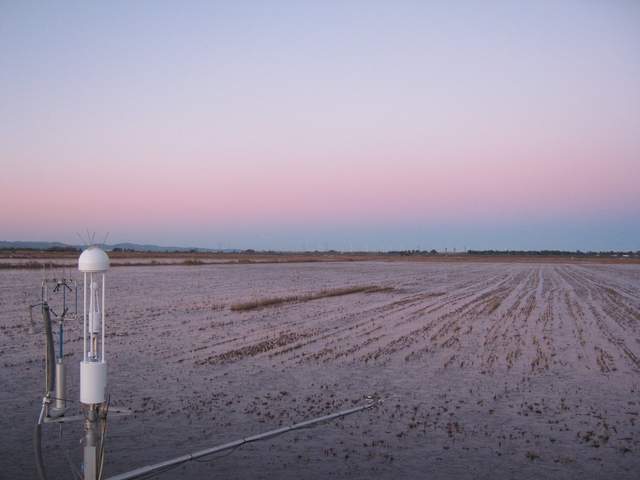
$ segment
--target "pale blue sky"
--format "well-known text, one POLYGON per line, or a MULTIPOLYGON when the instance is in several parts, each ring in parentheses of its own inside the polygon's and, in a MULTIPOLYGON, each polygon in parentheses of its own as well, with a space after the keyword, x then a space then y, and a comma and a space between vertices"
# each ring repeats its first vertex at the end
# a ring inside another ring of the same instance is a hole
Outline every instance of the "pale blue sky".
POLYGON ((489 248, 640 249, 640 1, 586 1, 384 2, 1 2, 0 6, 0 238, 73 241, 84 227, 111 232, 111 240, 171 244, 284 249, 323 246, 334 248, 489 248))

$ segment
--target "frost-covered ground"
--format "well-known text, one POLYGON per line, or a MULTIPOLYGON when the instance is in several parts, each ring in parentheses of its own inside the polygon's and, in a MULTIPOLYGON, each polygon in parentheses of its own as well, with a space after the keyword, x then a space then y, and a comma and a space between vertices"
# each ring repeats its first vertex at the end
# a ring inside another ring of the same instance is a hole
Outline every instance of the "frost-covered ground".
MULTIPOLYGON (((332 423, 241 448, 232 454, 181 467, 158 478, 469 478, 637 478, 640 467, 640 266, 574 264, 357 262, 341 263, 152 267, 121 267, 108 272, 108 352, 111 404, 132 408, 136 414, 109 421, 106 465, 107 475, 362 403, 364 394, 377 393, 385 400, 381 407, 332 423), (231 303, 357 285, 393 286, 394 291, 346 295, 241 312, 229 310, 231 303)), ((30 436, 42 393, 43 334, 30 334, 26 304, 38 301, 40 271, 8 270, 0 272, 0 361, 2 368, 0 395, 0 478, 35 478, 30 436)), ((72 478, 63 456, 65 449, 79 463, 81 424, 67 424, 61 433, 57 426, 46 426, 46 459, 53 478, 72 478)), ((81 324, 70 325, 67 343, 70 395, 77 398, 81 324)))

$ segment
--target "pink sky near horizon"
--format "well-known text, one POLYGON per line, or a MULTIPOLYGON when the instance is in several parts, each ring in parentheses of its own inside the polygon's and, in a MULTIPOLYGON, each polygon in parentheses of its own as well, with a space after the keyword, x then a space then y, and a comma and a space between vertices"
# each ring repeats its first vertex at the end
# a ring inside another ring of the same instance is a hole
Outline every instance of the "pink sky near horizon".
MULTIPOLYGON (((605 214, 633 214, 637 213, 638 165, 630 162, 629 167, 607 171, 607 164, 557 161, 546 165, 536 161, 520 162, 481 161, 476 163, 428 164, 396 168, 393 162, 365 165, 344 163, 313 170, 303 165, 270 171, 266 169, 250 175, 243 170, 216 174, 214 165, 183 169, 155 167, 155 172, 135 166, 100 171, 93 184, 63 189, 47 200, 47 207, 43 208, 43 197, 35 193, 48 187, 48 177, 28 180, 28 190, 34 195, 25 195, 25 185, 17 182, 5 186, 1 195, 3 204, 10 206, 12 197, 23 199, 3 214, 3 221, 14 225, 38 223, 42 225, 77 224, 66 212, 72 209, 78 217, 90 219, 96 214, 104 224, 127 227, 143 222, 151 224, 215 221, 230 227, 246 222, 305 223, 311 218, 318 222, 348 223, 353 219, 366 224, 385 218, 395 221, 465 221, 487 219, 508 221, 526 216, 533 219, 568 216, 586 217, 605 214)), ((94 174, 88 169, 85 173, 90 177, 94 174)))

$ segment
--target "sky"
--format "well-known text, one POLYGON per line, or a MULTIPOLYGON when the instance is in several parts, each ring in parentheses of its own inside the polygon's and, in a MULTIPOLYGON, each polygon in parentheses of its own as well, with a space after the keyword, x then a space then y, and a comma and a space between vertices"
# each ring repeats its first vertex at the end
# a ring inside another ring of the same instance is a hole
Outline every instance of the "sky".
POLYGON ((96 239, 109 232, 109 240, 214 248, 382 250, 397 249, 497 249, 640 250, 640 1, 513 1, 165 2, 34 2, 13 0, 0 2, 0 240, 51 240, 79 243, 77 232, 97 231, 96 239))

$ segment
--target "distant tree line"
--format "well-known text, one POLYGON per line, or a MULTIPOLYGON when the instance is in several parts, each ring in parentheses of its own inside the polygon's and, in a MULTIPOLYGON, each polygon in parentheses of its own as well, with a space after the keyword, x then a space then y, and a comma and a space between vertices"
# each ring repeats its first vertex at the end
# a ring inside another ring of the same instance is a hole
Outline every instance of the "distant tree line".
POLYGON ((4 251, 15 252, 23 251, 44 252, 79 252, 82 250, 78 247, 72 246, 53 246, 46 248, 22 247, 15 247, 0 247, 0 250, 4 251))
POLYGON ((80 252, 81 250, 80 248, 73 246, 53 246, 48 248, 44 251, 57 252, 80 252))
POLYGON ((430 250, 420 250, 416 249, 416 250, 396 250, 385 252, 390 255, 409 256, 416 256, 420 255, 424 256, 429 255, 436 255, 440 254, 434 249, 430 250))
MULTIPOLYGON (((251 249, 239 250, 229 249, 224 251, 218 250, 185 249, 175 250, 171 249, 163 250, 145 250, 123 247, 114 247, 111 252, 134 253, 231 253, 251 255, 255 254, 276 255, 301 254, 324 255, 328 254, 335 255, 352 255, 356 254, 367 255, 423 256, 454 255, 487 256, 542 256, 605 257, 627 257, 640 258, 640 251, 614 251, 548 250, 470 250, 458 252, 450 251, 441 252, 434 249, 428 250, 413 249, 405 250, 377 251, 352 251, 348 252, 336 250, 316 250, 301 252, 294 252, 271 250, 257 250, 251 249)), ((53 246, 46 248, 18 247, 10 247, 0 246, 0 250, 13 252, 20 251, 61 252, 80 252, 82 248, 75 246, 53 246)))
POLYGON ((600 256, 640 256, 640 251, 632 252, 634 251, 586 251, 586 252, 579 250, 574 251, 562 250, 468 250, 466 254, 473 255, 484 255, 488 256, 495 255, 506 256, 504 255, 523 256, 572 256, 577 257, 600 256))

